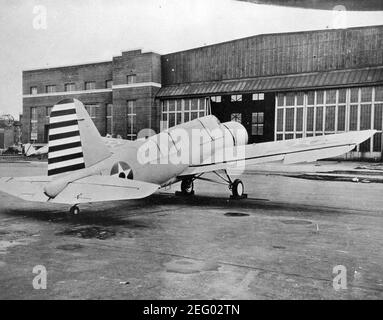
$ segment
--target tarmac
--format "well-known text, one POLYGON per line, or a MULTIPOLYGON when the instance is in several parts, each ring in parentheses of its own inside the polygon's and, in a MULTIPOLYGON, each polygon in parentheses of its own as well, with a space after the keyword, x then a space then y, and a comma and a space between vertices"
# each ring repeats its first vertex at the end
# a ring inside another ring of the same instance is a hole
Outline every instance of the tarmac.
MULTIPOLYGON (((275 164, 250 167, 240 177, 244 183, 248 199, 230 200, 228 186, 204 181, 195 181, 195 196, 183 197, 173 195, 179 188, 179 184, 141 200, 112 202, 82 206, 80 216, 69 216, 67 206, 31 203, 0 193, 0 299, 322 299, 383 299, 383 184, 370 178, 382 179, 381 164, 323 161, 318 163, 286 166, 275 164), (34 266, 43 266, 47 271, 46 289, 34 289, 34 266), (344 266, 347 276, 342 288, 334 289, 335 266, 344 266), (343 175, 348 179, 336 180, 343 175)), ((14 163, 0 163, 0 176, 44 175, 47 169, 44 162, 18 162, 14 163)))

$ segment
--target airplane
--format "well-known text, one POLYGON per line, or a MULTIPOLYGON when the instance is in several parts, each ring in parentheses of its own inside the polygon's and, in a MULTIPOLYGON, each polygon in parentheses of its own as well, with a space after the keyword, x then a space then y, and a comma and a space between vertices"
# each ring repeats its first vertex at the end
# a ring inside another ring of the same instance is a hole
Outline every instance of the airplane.
POLYGON ((213 173, 227 184, 234 200, 246 197, 243 182, 239 179, 232 179, 227 171, 240 168, 244 170, 247 165, 278 161, 288 164, 313 161, 338 156, 350 151, 356 146, 374 135, 377 130, 367 130, 288 140, 249 144, 247 130, 238 122, 228 122, 222 123, 212 114, 170 128, 150 137, 133 141, 101 137, 83 104, 78 99, 64 99, 53 107, 50 115, 48 149, 48 171, 46 176, 16 177, 0 177, 0 191, 28 201, 64 204, 69 205, 71 214, 76 215, 80 213, 79 204, 121 200, 138 199, 148 197, 159 189, 181 181, 181 194, 190 196, 194 194, 194 181, 198 179, 216 182, 220 182, 202 176, 207 173, 213 173))

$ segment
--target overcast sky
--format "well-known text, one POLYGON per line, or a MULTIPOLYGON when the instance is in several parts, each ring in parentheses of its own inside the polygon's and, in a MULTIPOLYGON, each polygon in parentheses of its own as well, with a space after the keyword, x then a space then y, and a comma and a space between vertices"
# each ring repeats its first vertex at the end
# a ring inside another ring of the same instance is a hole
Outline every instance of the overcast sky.
POLYGON ((106 61, 126 50, 141 48, 145 51, 153 51, 163 54, 258 34, 331 28, 340 23, 344 26, 361 26, 382 24, 383 12, 347 12, 346 20, 334 17, 334 11, 312 10, 261 5, 230 0, 51 0, 0 0, 0 114, 10 113, 17 117, 22 109, 22 70, 102 61, 106 61), (37 15, 36 6, 45 6, 47 14, 46 28, 35 29, 37 15))

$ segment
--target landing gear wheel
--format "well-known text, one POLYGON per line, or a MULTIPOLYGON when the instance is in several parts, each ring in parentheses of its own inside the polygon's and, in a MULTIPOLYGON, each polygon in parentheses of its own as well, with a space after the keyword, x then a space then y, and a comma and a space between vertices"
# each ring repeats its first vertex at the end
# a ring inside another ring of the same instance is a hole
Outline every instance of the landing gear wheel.
POLYGON ((230 186, 230 188, 232 192, 232 197, 236 199, 240 199, 245 197, 244 188, 244 186, 241 180, 239 179, 235 179, 233 183, 230 186))
POLYGON ((188 180, 188 179, 186 180, 182 180, 181 185, 181 190, 182 194, 187 195, 193 195, 194 193, 194 184, 193 180, 188 180))
POLYGON ((75 216, 80 214, 80 210, 78 206, 74 205, 76 206, 72 206, 70 209, 70 213, 71 215, 75 215, 75 216))

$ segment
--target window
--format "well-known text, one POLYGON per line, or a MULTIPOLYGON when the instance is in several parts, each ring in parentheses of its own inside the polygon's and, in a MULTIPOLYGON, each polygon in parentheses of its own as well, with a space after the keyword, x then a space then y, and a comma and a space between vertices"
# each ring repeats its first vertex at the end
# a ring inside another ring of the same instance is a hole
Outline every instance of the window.
POLYGON ((221 96, 212 96, 211 99, 212 102, 219 103, 221 102, 221 96))
POLYGON ((231 102, 238 102, 242 101, 242 95, 231 95, 231 102))
POLYGON ((99 105, 95 104, 86 104, 85 107, 91 119, 94 120, 96 118, 97 110, 97 109, 99 105))
POLYGON ((107 104, 106 107, 106 122, 107 120, 106 127, 106 133, 109 134, 113 134, 113 104, 107 104))
POLYGON ((324 102, 324 91, 316 91, 316 102, 317 106, 319 104, 323 104, 324 102))
POLYGON ((335 104, 336 102, 336 94, 337 90, 333 89, 335 90, 327 90, 326 93, 326 104, 335 104))
POLYGON ((56 85, 47 85, 46 88, 46 93, 52 93, 56 92, 56 85))
POLYGON ((306 130, 309 131, 314 131, 314 107, 308 107, 307 110, 307 125, 306 130))
POLYGON ((335 112, 336 107, 334 106, 326 106, 325 117, 325 131, 329 131, 331 132, 335 131, 335 112))
POLYGON ((302 106, 304 102, 304 93, 302 92, 298 92, 297 95, 297 104, 298 106, 302 106))
POLYGON ((264 127, 264 112, 254 112, 256 113, 252 113, 252 135, 263 135, 264 127))
POLYGON ((294 106, 295 104, 295 93, 287 93, 286 96, 286 106, 294 106))
POLYGON ((32 95, 36 95, 37 93, 37 86, 33 86, 31 87, 30 88, 30 94, 32 95))
POLYGON ((285 140, 293 139, 294 138, 294 134, 285 134, 285 140))
POLYGON ((161 102, 162 108, 162 115, 161 130, 163 130, 179 124, 193 120, 197 118, 205 116, 208 112, 207 107, 209 104, 209 99, 212 97, 208 98, 180 99, 165 100, 161 102))
POLYGON ((135 140, 136 136, 136 118, 135 101, 133 100, 128 100, 127 103, 127 111, 126 109, 127 115, 127 139, 130 140, 135 140))
POLYGON ((286 116, 285 131, 293 131, 294 129, 294 108, 286 108, 286 116))
POLYGON ((361 102, 371 102, 372 100, 372 87, 362 87, 361 90, 361 102))
POLYGON ((66 83, 64 86, 65 93, 66 92, 75 91, 75 84, 73 83, 66 83))
POLYGON ((310 105, 314 105, 315 103, 315 91, 309 91, 307 94, 307 104, 310 105))
MULTIPOLYGON (((378 130, 382 130, 383 112, 383 104, 379 103, 381 104, 375 104, 374 113, 374 129, 378 130)), ((381 152, 382 150, 382 133, 378 133, 374 135, 373 142, 373 151, 376 152, 381 152)))
POLYGON ((85 82, 85 90, 93 90, 97 87, 95 85, 97 84, 93 81, 89 81, 91 82, 85 82))
POLYGON ((112 88, 113 84, 113 80, 106 80, 105 83, 105 87, 108 88, 112 88))
POLYGON ((295 131, 299 131, 299 132, 303 131, 303 107, 300 107, 296 109, 296 124, 295 131))
POLYGON ((253 101, 264 100, 264 93, 256 93, 252 95, 252 99, 253 101))
POLYGON ((375 101, 383 101, 383 86, 378 86, 376 87, 375 88, 375 101))
POLYGON ((351 88, 350 91, 350 102, 353 103, 357 103, 359 100, 359 88, 351 88))
POLYGON ((338 107, 338 126, 337 130, 340 131, 345 131, 345 105, 341 105, 339 106, 338 107))
POLYGON ((361 105, 360 120, 360 130, 364 130, 371 129, 371 105, 369 104, 365 105, 361 105))
POLYGON ((277 131, 283 131, 284 114, 284 109, 280 108, 278 108, 277 111, 277 131))
POLYGON ((31 110, 31 121, 36 121, 38 120, 37 107, 31 107, 30 112, 31 110))
POLYGON ((339 89, 338 98, 338 103, 346 103, 346 96, 347 92, 346 89, 339 89))
POLYGON ((358 105, 351 105, 350 108, 350 117, 349 130, 352 131, 357 130, 358 116, 358 105))
POLYGON ((237 122, 241 123, 242 121, 242 114, 240 113, 232 113, 231 116, 231 121, 237 122))
POLYGON ((38 137, 38 118, 37 107, 31 107, 30 112, 30 137, 31 141, 37 141, 38 137))
POLYGON ((130 75, 128 75, 127 78, 127 84, 131 84, 136 83, 136 75, 134 74, 130 75))
POLYGON ((317 107, 316 110, 316 125, 315 130, 320 132, 323 131, 323 107, 317 107))

